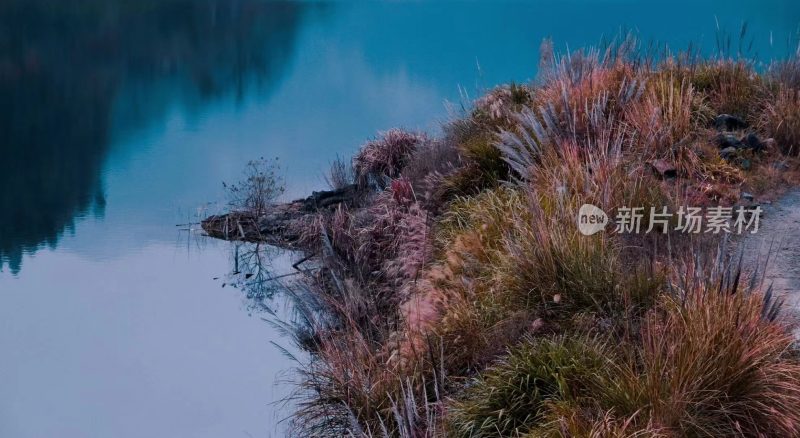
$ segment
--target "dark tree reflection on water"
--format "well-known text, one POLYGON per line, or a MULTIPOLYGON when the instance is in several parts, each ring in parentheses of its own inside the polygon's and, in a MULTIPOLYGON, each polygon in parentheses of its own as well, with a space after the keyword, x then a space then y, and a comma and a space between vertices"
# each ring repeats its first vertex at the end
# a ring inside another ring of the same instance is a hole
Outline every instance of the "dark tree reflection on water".
POLYGON ((245 293, 249 309, 256 311, 268 310, 269 302, 277 292, 282 290, 284 275, 277 273, 273 263, 284 251, 266 244, 240 243, 232 243, 231 248, 231 271, 225 283, 240 289, 245 293))
POLYGON ((23 254, 34 252, 44 245, 55 247, 64 231, 74 230, 76 218, 91 215, 102 218, 107 201, 101 173, 112 139, 161 117, 175 100, 190 111, 216 99, 230 96, 240 102, 251 87, 257 87, 264 94, 276 86, 292 56, 298 29, 310 6, 303 3, 244 0, 145 0, 137 1, 115 0, 7 0, 0 2, 0 194, 0 271, 6 264, 13 274, 20 271, 23 254))

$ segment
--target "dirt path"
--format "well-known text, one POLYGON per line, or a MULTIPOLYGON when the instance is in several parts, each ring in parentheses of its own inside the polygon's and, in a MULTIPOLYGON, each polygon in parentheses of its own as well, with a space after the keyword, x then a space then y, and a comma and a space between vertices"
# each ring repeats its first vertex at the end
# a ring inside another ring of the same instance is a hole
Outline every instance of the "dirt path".
POLYGON ((784 297, 787 308, 794 308, 796 312, 800 310, 800 266, 800 189, 793 189, 772 204, 763 206, 764 212, 758 232, 747 237, 744 242, 745 247, 745 262, 755 263, 759 259, 759 270, 763 269, 764 261, 768 254, 770 258, 766 271, 766 285, 772 283, 774 291, 784 297), (772 250, 770 255, 770 246, 772 250))

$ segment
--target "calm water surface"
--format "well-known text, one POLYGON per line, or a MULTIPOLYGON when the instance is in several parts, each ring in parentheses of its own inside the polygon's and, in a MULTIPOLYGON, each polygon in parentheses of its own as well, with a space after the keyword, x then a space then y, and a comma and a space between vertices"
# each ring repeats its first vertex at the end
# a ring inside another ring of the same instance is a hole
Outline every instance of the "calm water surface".
MULTIPOLYGON (((528 80, 535 75, 539 42, 551 35, 557 48, 584 46, 627 29, 637 30, 644 41, 657 40, 682 49, 691 41, 708 51, 715 46, 716 25, 735 33, 746 19, 753 52, 762 58, 785 57, 797 35, 800 13, 796 2, 676 2, 590 1, 515 3, 280 3, 249 0, 75 0, 0 0, 0 437, 282 437, 287 410, 271 403, 287 395, 290 363, 270 342, 287 345, 253 310, 254 301, 238 288, 222 287, 232 270, 232 247, 193 236, 176 225, 195 221, 205 212, 218 210, 225 196, 220 182, 237 180, 245 161, 261 156, 279 156, 290 198, 323 186, 323 174, 335 156, 348 156, 377 131, 397 126, 435 132, 449 108, 497 83, 528 80)), ((288 269, 285 257, 277 257, 273 269, 279 273, 288 269)))

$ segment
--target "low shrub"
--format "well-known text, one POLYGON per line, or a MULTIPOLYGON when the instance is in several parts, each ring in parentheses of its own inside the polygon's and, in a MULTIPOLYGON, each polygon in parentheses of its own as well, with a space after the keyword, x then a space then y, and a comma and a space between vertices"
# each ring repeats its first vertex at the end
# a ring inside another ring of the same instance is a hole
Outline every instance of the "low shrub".
POLYGON ((425 141, 426 137, 422 134, 411 133, 397 129, 392 129, 382 134, 380 138, 370 141, 363 145, 353 160, 353 167, 357 183, 363 187, 374 185, 381 189, 385 188, 388 184, 387 179, 399 177, 401 171, 419 144, 425 141))
POLYGON ((235 183, 222 183, 229 195, 229 205, 235 211, 246 212, 258 217, 266 213, 272 203, 283 193, 285 188, 283 179, 279 172, 279 167, 276 159, 262 158, 248 162, 243 173, 243 179, 235 183))

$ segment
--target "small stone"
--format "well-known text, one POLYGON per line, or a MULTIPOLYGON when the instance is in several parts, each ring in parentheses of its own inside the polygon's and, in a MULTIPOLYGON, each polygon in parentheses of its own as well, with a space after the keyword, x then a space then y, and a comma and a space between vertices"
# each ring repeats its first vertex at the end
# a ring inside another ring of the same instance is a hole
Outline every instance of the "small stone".
POLYGON ((739 164, 740 168, 744 170, 750 170, 751 166, 751 161, 747 159, 742 159, 740 163, 739 164))
POLYGON ((553 297, 554 304, 555 303, 559 303, 561 300, 561 294, 555 294, 553 297))
POLYGON ((724 131, 730 131, 734 130, 743 129, 747 127, 747 123, 740 118, 733 115, 727 114, 719 114, 714 120, 714 124, 717 130, 724 131))
POLYGON ((729 160, 733 158, 737 155, 737 148, 731 146, 723 149, 719 152, 720 157, 726 160, 729 160))
POLYGON ((733 147, 737 149, 743 148, 746 146, 736 136, 730 133, 720 133, 715 136, 715 142, 720 149, 724 149, 729 147, 733 147))
POLYGON ((753 201, 754 199, 754 195, 750 193, 746 192, 742 192, 741 195, 742 198, 748 201, 753 201))
POLYGON ((759 152, 766 149, 766 145, 761 140, 755 133, 749 133, 741 139, 741 141, 745 147, 749 148, 756 152, 759 152))

